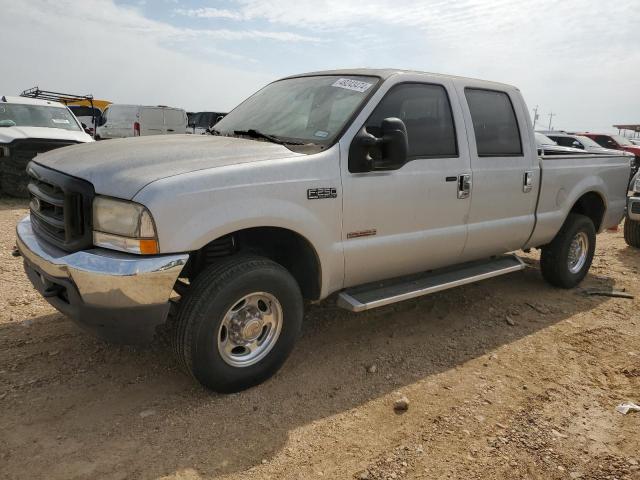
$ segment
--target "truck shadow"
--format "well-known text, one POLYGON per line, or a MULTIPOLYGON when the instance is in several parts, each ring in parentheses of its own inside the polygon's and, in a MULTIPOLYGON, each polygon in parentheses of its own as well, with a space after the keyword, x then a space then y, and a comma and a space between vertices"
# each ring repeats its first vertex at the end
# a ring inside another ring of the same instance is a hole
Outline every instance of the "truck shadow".
MULTIPOLYGON (((57 313, 0 326, 0 387, 1 429, 5 433, 5 447, 0 446, 0 457, 10 470, 34 479, 47 470, 49 478, 155 478, 192 470, 204 478, 246 470, 277 454, 285 445, 293 429, 347 411, 410 384, 443 372, 592 308, 607 299, 582 296, 579 291, 556 290, 544 284, 536 268, 517 273, 360 314, 352 314, 336 308, 332 298, 308 309, 303 334, 291 358, 276 376, 264 384, 242 393, 224 396, 207 392, 175 368, 170 348, 158 341, 146 349, 106 345, 91 338, 57 313), (366 370, 376 364, 375 374, 366 370), (507 325, 507 315, 516 325, 507 325)), ((611 287, 612 279, 589 275, 583 286, 611 287)), ((534 268, 537 261, 528 260, 534 268)))

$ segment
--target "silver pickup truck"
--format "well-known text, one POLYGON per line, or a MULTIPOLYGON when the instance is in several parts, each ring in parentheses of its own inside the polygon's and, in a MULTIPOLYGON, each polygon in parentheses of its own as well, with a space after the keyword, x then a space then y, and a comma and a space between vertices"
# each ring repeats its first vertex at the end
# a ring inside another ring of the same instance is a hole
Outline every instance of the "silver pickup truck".
POLYGON ((338 305, 357 312, 522 269, 523 261, 509 252, 540 247, 542 276, 555 287, 572 288, 586 276, 592 260, 597 232, 618 224, 624 215, 630 158, 613 155, 538 156, 529 113, 519 90, 512 86, 474 79, 398 70, 343 70, 297 75, 273 82, 243 102, 216 125, 211 136, 182 135, 134 138, 69 147, 38 156, 29 166, 30 215, 17 225, 17 242, 30 281, 53 306, 107 339, 142 341, 152 336, 157 325, 170 321, 174 348, 182 366, 206 387, 223 392, 236 391, 257 384, 272 375, 286 360, 301 329, 304 301, 319 301, 336 292, 338 305))

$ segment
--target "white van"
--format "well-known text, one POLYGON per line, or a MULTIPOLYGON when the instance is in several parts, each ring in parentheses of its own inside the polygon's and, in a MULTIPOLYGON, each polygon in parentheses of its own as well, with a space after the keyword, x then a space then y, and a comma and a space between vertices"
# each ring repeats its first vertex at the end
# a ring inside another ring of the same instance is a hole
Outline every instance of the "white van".
POLYGON ((111 104, 103 113, 97 132, 97 138, 102 139, 131 137, 136 136, 161 135, 184 133, 187 125, 187 116, 185 110, 163 106, 150 106, 111 104))

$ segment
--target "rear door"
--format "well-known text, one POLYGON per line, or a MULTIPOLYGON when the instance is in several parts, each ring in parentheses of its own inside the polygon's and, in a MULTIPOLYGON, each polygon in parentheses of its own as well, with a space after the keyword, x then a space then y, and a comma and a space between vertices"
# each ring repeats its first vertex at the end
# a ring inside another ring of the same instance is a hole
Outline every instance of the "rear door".
POLYGON ((450 80, 438 78, 431 83, 422 76, 405 75, 387 81, 377 94, 385 93, 372 112, 368 106, 352 126, 360 130, 364 124, 369 133, 379 137, 381 120, 391 117, 400 118, 406 125, 409 144, 409 162, 396 170, 355 173, 349 171, 347 158, 350 141, 341 144, 343 173, 343 240, 345 259, 345 287, 386 278, 418 272, 454 263, 462 253, 466 237, 466 218, 470 203, 468 197, 458 195, 458 181, 461 175, 470 174, 470 164, 461 111, 450 80))
POLYGON ((183 110, 173 109, 164 109, 164 125, 166 134, 170 134, 185 133, 186 129, 186 114, 183 110))
POLYGON ((469 144, 473 180, 468 225, 468 236, 463 256, 467 261, 520 249, 524 246, 534 228, 537 197, 540 179, 539 163, 532 136, 533 132, 528 114, 519 91, 512 87, 487 87, 487 83, 470 80, 456 80, 456 87, 463 106, 469 144))
POLYGON ((140 120, 140 136, 155 135, 160 135, 165 133, 164 119, 163 114, 163 109, 158 107, 144 107, 141 109, 140 120))
POLYGON ((127 105, 110 105, 103 114, 105 123, 100 128, 100 136, 104 138, 116 138, 131 137, 134 133, 133 126, 135 122, 139 121, 138 116, 138 107, 127 105))

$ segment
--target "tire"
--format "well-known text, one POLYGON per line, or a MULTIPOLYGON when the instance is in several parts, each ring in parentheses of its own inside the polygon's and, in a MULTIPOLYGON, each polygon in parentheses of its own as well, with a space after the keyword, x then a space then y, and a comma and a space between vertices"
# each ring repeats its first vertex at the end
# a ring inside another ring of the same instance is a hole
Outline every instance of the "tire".
POLYGON ((626 243, 631 247, 640 248, 640 222, 632 220, 625 218, 624 227, 624 238, 626 243))
POLYGON ((181 299, 172 336, 174 349, 181 366, 204 386, 219 393, 232 393, 257 385, 275 374, 290 354, 300 333, 303 315, 303 298, 298 284, 288 271, 278 264, 268 259, 256 256, 239 255, 224 259, 219 263, 208 267, 195 278, 188 293, 181 299), (235 340, 248 342, 252 337, 246 333, 261 334, 248 346, 236 346, 235 340), (275 318, 280 318, 279 327, 276 326, 275 318), (259 316, 265 323, 260 327, 259 316))
POLYGON ((554 286, 567 289, 575 287, 584 279, 591 265, 595 251, 596 233, 592 220, 583 215, 570 213, 562 227, 552 242, 542 248, 540 264, 543 278, 549 283, 554 286), (572 243, 578 237, 586 243, 582 249, 584 256, 580 255, 581 261, 576 262, 574 271, 569 266, 572 243))

